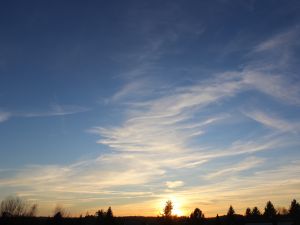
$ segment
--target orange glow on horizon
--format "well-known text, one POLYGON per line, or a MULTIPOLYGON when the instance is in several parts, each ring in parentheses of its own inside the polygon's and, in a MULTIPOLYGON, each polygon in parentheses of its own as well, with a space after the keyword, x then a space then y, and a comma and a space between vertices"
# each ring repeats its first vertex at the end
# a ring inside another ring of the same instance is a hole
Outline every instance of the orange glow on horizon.
POLYGON ((167 201, 170 200, 172 202, 173 206, 172 215, 177 216, 185 216, 186 214, 185 210, 183 210, 183 201, 180 199, 174 196, 170 196, 167 198, 163 198, 165 199, 160 200, 159 205, 159 210, 160 214, 163 214, 163 211, 167 201))

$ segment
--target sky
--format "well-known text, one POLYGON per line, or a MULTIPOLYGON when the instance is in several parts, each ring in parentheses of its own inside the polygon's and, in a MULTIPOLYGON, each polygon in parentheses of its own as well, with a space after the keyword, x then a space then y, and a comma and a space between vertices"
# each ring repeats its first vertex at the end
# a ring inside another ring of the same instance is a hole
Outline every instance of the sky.
POLYGON ((111 206, 115 215, 159 215, 166 201, 172 199, 177 215, 188 215, 197 206, 208 216, 225 213, 231 204, 236 212, 243 214, 246 208, 257 206, 262 210, 269 199, 276 205, 288 207, 292 199, 300 199, 300 2, 296 0, 242 0, 185 1, 181 0, 76 1, 15 1, 0 2, 0 201, 11 195, 20 197, 31 203, 38 203, 38 215, 52 215, 56 205, 62 206, 74 216, 93 212, 111 206))

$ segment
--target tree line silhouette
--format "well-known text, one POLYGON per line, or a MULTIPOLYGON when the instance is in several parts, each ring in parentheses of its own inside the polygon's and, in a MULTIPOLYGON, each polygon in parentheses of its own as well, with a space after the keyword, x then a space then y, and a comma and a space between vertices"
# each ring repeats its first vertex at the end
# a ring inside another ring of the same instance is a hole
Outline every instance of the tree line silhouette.
POLYGON ((77 217, 70 217, 68 212, 62 206, 57 206, 55 209, 52 217, 37 217, 37 204, 30 205, 25 201, 18 197, 8 197, 1 202, 0 209, 0 225, 17 225, 22 224, 27 225, 31 224, 50 225, 101 225, 139 225, 150 225, 154 224, 163 225, 175 225, 179 224, 190 225, 233 225, 258 224, 270 224, 275 225, 283 223, 294 225, 300 225, 300 203, 293 199, 288 209, 281 207, 276 209, 271 201, 267 202, 263 212, 260 211, 258 207, 246 208, 244 216, 236 213, 232 205, 230 205, 226 215, 206 218, 203 212, 199 208, 195 208, 192 212, 189 217, 185 216, 178 216, 173 214, 173 204, 171 200, 167 201, 161 215, 156 217, 115 217, 110 206, 105 212, 102 208, 93 215, 86 214, 88 215, 77 217))

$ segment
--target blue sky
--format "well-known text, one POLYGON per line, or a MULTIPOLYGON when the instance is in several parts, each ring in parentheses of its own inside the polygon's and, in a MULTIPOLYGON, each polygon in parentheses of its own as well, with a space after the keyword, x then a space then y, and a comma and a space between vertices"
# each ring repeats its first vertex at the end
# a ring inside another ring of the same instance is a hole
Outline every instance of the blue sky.
POLYGON ((298 1, 174 1, 19 1, 1 2, 0 11, 0 200, 9 195, 18 195, 30 202, 38 202, 40 215, 50 215, 56 204, 62 205, 74 215, 112 206, 117 215, 157 215, 166 200, 174 200, 177 214, 187 214, 196 207, 200 207, 206 215, 224 214, 231 203, 240 214, 244 212, 246 206, 258 206, 262 209, 267 200, 271 200, 278 206, 287 206, 293 198, 300 198, 300 138, 300 78, 299 74, 300 6, 298 1))

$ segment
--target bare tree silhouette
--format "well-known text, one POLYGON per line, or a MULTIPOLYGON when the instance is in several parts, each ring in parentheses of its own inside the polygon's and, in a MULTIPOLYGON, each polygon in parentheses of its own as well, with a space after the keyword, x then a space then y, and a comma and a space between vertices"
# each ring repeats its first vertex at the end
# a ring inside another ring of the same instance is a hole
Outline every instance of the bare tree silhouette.
POLYGON ((21 216, 26 217, 32 217, 36 215, 37 211, 37 205, 35 204, 31 206, 25 201, 22 199, 18 197, 15 197, 9 196, 1 202, 0 211, 1 216, 4 217, 17 217, 21 216))

